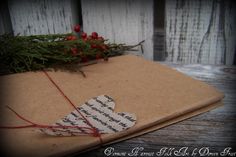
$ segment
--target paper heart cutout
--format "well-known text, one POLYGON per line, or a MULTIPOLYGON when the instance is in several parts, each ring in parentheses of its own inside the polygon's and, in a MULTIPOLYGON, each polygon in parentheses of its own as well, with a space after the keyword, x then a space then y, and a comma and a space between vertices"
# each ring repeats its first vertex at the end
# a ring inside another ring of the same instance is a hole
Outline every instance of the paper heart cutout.
MULTIPOLYGON (((135 114, 131 114, 126 112, 114 113, 115 104, 114 100, 110 97, 106 95, 101 95, 91 99, 83 104, 82 106, 76 108, 80 111, 80 112, 89 122, 92 126, 98 130, 100 134, 114 133, 122 131, 127 129, 133 126, 136 122, 136 118, 135 114)), ((65 127, 67 128, 41 128, 40 130, 46 134, 54 136, 74 136, 88 134, 92 134, 91 130, 80 128, 71 128, 65 127)), ((86 127, 91 128, 84 118, 79 114, 77 110, 75 110, 63 118, 54 123, 53 126, 73 126, 86 127)))

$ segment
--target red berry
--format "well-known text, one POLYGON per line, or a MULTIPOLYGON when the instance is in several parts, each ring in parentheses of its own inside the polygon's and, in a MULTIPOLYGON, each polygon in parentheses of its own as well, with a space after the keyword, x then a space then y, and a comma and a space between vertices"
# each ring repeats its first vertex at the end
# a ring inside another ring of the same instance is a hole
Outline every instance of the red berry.
POLYGON ((72 39, 70 40, 76 40, 78 38, 76 36, 72 36, 72 39))
POLYGON ((84 39, 88 38, 87 37, 87 33, 83 32, 82 31, 81 37, 84 39))
POLYGON ((76 48, 71 48, 71 52, 73 56, 76 56, 78 52, 78 49, 76 48))
POLYGON ((92 48, 94 49, 98 47, 97 46, 96 44, 92 44, 91 47, 92 48))
POLYGON ((77 39, 76 36, 70 35, 72 36, 68 36, 67 35, 66 40, 76 40, 77 39))
POLYGON ((74 28, 75 33, 76 32, 80 32, 80 25, 75 25, 74 28))
POLYGON ((91 36, 92 36, 93 39, 97 39, 98 37, 98 33, 96 32, 92 32, 91 36))
POLYGON ((72 36, 68 36, 67 35, 66 40, 71 40, 72 36))

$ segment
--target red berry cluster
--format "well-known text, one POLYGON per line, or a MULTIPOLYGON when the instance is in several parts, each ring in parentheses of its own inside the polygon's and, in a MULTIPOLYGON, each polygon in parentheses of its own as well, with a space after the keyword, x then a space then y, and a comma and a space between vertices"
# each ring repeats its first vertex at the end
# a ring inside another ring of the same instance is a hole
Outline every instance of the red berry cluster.
POLYGON ((109 46, 105 44, 105 41, 103 37, 98 35, 98 33, 96 32, 92 32, 91 35, 87 35, 87 33, 85 32, 81 32, 81 28, 80 25, 75 25, 73 30, 78 34, 76 35, 70 35, 65 38, 65 40, 71 41, 76 40, 81 40, 88 45, 89 45, 91 51, 96 55, 92 56, 88 56, 84 51, 83 53, 83 49, 75 45, 75 46, 70 49, 71 54, 76 57, 77 56, 79 56, 81 58, 81 62, 86 62, 90 60, 91 59, 99 59, 103 58, 107 61, 108 59, 106 55, 109 49, 109 46))

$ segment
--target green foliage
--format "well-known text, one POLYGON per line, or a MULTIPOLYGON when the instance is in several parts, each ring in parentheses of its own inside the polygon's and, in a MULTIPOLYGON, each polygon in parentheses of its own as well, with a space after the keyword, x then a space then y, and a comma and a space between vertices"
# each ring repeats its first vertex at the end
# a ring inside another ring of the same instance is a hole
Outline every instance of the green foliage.
POLYGON ((51 67, 54 65, 70 64, 82 62, 85 57, 87 61, 88 60, 95 60, 98 53, 102 57, 107 57, 109 52, 109 46, 106 51, 98 49, 91 48, 91 44, 99 45, 104 44, 104 41, 100 41, 96 40, 85 41, 81 39, 73 40, 66 40, 66 37, 73 34, 67 34, 45 35, 23 36, 13 36, 8 34, 0 36, 0 58, 1 64, 11 72, 21 72, 38 70, 51 67), (72 54, 72 48, 76 48, 76 54, 72 54))

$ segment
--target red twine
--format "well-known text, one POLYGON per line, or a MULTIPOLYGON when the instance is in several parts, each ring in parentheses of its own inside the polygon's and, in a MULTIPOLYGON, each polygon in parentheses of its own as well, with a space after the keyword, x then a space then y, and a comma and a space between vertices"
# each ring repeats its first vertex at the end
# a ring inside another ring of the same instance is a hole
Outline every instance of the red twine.
POLYGON ((34 127, 41 128, 47 128, 51 129, 60 128, 71 128, 86 129, 91 131, 91 133, 84 133, 82 134, 90 135, 95 137, 99 137, 100 143, 103 143, 101 136, 101 134, 99 132, 89 121, 76 107, 73 103, 65 94, 46 71, 43 71, 45 75, 50 81, 57 89, 61 94, 69 103, 80 115, 86 122, 90 127, 86 127, 72 126, 62 126, 46 125, 38 124, 31 121, 25 118, 19 114, 11 108, 8 106, 6 107, 10 110, 19 118, 26 122, 30 123, 30 125, 12 126, 0 126, 0 129, 18 129, 34 127))

